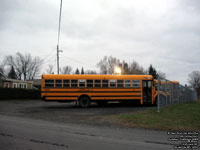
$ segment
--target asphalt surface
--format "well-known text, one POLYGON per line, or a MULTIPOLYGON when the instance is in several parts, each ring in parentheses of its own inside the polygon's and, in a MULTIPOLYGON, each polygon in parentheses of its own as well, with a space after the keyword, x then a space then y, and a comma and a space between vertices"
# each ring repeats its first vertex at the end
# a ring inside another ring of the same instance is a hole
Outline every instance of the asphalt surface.
POLYGON ((167 135, 167 131, 156 131, 123 127, 123 126, 110 120, 103 119, 107 116, 117 114, 134 112, 151 108, 142 106, 128 105, 110 104, 106 107, 99 107, 95 104, 88 108, 80 108, 74 104, 58 103, 48 103, 38 100, 9 100, 7 101, 0 101, 0 150, 36 150, 40 149, 45 150, 58 150, 68 149, 79 150, 98 150, 102 149, 117 150, 130 150, 134 149, 141 150, 156 150, 154 149, 166 150, 173 149, 175 142, 168 141, 169 135, 167 135))
POLYGON ((115 150, 131 150, 135 149, 140 150, 153 150, 157 149, 162 150, 166 150, 173 149, 173 144, 167 141, 168 137, 166 132, 162 131, 155 131, 136 129, 122 129, 104 128, 87 126, 73 125, 40 120, 17 117, 0 115, 0 142, 1 150, 39 150, 37 149, 46 150, 67 150, 65 149, 74 150, 100 150, 104 149, 115 150))

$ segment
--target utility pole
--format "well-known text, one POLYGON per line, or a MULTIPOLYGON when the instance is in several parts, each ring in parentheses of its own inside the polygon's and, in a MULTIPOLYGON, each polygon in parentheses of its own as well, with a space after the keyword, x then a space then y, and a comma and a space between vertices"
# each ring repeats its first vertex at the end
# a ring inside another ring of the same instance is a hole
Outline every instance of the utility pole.
POLYGON ((59 74, 59 45, 57 45, 57 74, 59 74))
POLYGON ((61 0, 60 5, 60 9, 59 18, 59 22, 58 33, 58 37, 57 50, 57 72, 59 75, 59 52, 62 52, 62 50, 59 50, 59 44, 60 32, 61 20, 62 6, 62 0, 61 0))

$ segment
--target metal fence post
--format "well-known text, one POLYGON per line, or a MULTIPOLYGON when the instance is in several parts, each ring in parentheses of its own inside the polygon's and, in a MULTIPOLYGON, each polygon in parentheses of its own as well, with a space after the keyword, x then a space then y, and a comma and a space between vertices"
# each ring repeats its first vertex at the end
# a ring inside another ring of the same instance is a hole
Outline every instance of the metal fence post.
POLYGON ((167 84, 167 80, 165 78, 165 85, 164 83, 165 87, 164 89, 165 91, 165 95, 166 103, 166 107, 168 104, 167 99, 168 95, 167 97, 168 92, 167 94, 167 87, 166 89, 167 84))
POLYGON ((171 83, 169 83, 170 89, 170 106, 172 103, 172 90, 171 83))
POLYGON ((158 101, 157 106, 157 112, 160 112, 160 78, 158 76, 158 90, 157 103, 158 101))

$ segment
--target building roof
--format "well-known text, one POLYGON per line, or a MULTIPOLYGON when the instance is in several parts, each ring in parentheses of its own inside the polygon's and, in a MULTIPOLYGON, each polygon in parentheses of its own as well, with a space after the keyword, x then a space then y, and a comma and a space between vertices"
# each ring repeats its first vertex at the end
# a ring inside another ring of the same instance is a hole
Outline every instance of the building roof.
POLYGON ((7 78, 4 74, 0 72, 0 78, 7 78))
POLYGON ((12 82, 25 83, 33 83, 33 81, 26 81, 14 79, 4 78, 6 79, 2 79, 3 81, 12 82))

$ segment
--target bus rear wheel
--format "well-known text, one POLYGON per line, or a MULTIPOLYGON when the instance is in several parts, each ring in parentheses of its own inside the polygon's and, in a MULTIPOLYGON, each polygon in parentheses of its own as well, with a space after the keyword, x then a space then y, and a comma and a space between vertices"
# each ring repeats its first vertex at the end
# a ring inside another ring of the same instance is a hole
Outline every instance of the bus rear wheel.
POLYGON ((88 97, 84 96, 82 97, 80 97, 79 102, 79 106, 83 108, 88 108, 90 105, 90 99, 88 97))

